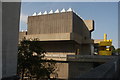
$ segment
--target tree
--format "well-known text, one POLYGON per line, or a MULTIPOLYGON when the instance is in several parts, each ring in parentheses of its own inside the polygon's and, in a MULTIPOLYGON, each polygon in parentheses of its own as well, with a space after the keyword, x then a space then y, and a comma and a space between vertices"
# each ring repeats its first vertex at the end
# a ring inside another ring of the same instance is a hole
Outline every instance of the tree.
POLYGON ((118 53, 119 56, 120 54, 120 48, 119 48, 117 50, 116 48, 116 52, 118 53))
POLYGON ((110 46, 110 48, 112 51, 112 55, 116 55, 116 51, 114 46, 112 46, 114 45, 110 46))
POLYGON ((120 48, 115 49, 115 47, 113 45, 109 48, 111 48, 113 56, 114 55, 120 55, 120 48))
POLYGON ((23 80, 24 76, 26 76, 30 78, 33 77, 38 78, 36 79, 50 78, 50 74, 56 73, 55 72, 56 69, 55 64, 56 66, 55 61, 54 63, 51 59, 51 61, 47 62, 44 57, 46 52, 42 49, 40 48, 41 46, 40 47, 40 42, 35 40, 34 41, 24 40, 22 41, 21 41, 18 47, 18 76, 19 74, 22 78, 22 80, 23 80))

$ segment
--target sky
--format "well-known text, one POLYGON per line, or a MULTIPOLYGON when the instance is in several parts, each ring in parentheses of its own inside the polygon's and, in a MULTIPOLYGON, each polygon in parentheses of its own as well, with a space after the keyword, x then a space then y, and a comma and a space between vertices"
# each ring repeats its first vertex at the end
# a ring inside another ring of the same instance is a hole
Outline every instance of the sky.
POLYGON ((39 13, 40 12, 48 11, 49 12, 51 10, 55 11, 57 9, 62 10, 64 7, 67 11, 68 8, 71 8, 85 20, 94 20, 95 22, 95 29, 92 33, 92 39, 103 39, 104 32, 105 34, 106 32, 108 39, 112 39, 113 40, 113 44, 115 47, 116 49, 118 46, 118 2, 24 2, 21 4, 21 8, 20 25, 20 31, 23 30, 27 30, 27 17, 29 16, 33 16, 31 15, 35 12, 39 13))

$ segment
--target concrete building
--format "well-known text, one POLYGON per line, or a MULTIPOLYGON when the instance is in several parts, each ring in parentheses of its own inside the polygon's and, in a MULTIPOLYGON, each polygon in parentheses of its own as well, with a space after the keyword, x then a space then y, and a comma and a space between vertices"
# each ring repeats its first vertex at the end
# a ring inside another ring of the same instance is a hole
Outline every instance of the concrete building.
MULTIPOLYGON (((83 20, 77 15, 72 11, 71 11, 69 12, 56 13, 43 15, 31 16, 28 17, 28 29, 27 34, 26 36, 26 32, 24 36, 27 39, 32 39, 37 38, 40 42, 41 40, 41 46, 47 53, 52 54, 75 54, 80 54, 82 55, 91 54, 91 45, 93 42, 93 40, 91 38, 91 33, 94 29, 94 21, 92 20, 83 20)), ((25 33, 20 33, 20 34, 24 34, 25 33)), ((21 35, 20 36, 21 39, 21 35)))
MULTIPOLYGON (((48 13, 37 15, 35 12, 33 16, 28 16, 28 28, 27 32, 20 32, 19 40, 22 40, 22 38, 31 39, 35 39, 36 37, 41 44, 41 48, 45 50, 47 53, 46 52, 46 57, 47 59, 51 59, 59 61, 66 61, 67 59, 67 55, 91 55, 92 51, 91 49, 93 42, 93 41, 91 38, 91 32, 94 31, 94 21, 92 20, 84 20, 74 12, 71 10, 66 11, 58 12, 58 10, 54 13, 53 14, 51 10, 51 14, 46 14, 48 13)), ((76 64, 79 65, 75 68, 73 69, 77 72, 74 74, 78 74, 79 73, 77 70, 81 64, 80 64, 75 63, 75 65, 67 63, 58 63, 59 69, 58 74, 58 78, 64 79, 68 79, 69 76, 74 77, 74 76, 70 74, 70 66, 75 67, 76 64)), ((85 73, 85 70, 88 71, 91 69, 92 66, 91 64, 88 64, 84 63, 83 66, 86 66, 86 70, 85 68, 84 71, 85 73), (91 66, 91 67, 87 67, 86 65, 87 65, 91 66)))

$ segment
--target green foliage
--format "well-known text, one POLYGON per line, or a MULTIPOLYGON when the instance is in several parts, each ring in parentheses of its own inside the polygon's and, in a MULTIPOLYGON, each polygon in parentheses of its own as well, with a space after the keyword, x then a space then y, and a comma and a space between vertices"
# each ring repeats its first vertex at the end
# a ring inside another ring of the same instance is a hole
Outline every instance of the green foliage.
POLYGON ((116 48, 116 52, 120 55, 120 48, 118 48, 117 50, 116 48))
POLYGON ((116 51, 115 52, 115 47, 113 45, 111 46, 110 47, 112 51, 112 55, 115 55, 116 51))
POLYGON ((113 55, 117 55, 116 54, 120 55, 120 48, 116 49, 115 48, 114 46, 111 46, 112 52, 113 55))
POLYGON ((50 78, 50 74, 53 74, 54 73, 56 68, 55 66, 55 62, 51 61, 52 62, 47 62, 44 57, 45 55, 45 51, 39 47, 42 47, 40 46, 40 42, 38 41, 34 41, 24 40, 22 41, 21 41, 18 47, 18 73, 22 78, 22 80, 23 80, 24 75, 25 76, 30 77, 28 78, 34 77, 38 79, 46 78, 50 78))

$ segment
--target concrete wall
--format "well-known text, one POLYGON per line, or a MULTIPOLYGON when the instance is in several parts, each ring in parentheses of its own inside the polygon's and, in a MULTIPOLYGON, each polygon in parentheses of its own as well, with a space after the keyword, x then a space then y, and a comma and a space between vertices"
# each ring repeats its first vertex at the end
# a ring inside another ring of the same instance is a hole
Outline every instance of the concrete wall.
POLYGON ((0 65, 2 65, 2 70, 0 68, 0 70, 2 73, 2 77, 7 77, 11 76, 16 75, 17 65, 17 53, 18 37, 19 26, 20 8, 20 3, 18 2, 19 3, 14 2, 8 3, 10 2, 5 2, 3 3, 2 4, 2 38, 1 37, 0 39, 2 39, 2 64, 1 63, 0 65))
POLYGON ((59 33, 68 33, 72 32, 72 12, 65 12, 63 13, 56 13, 44 15, 33 16, 29 16, 28 19, 28 35, 31 34, 44 34, 59 33))
POLYGON ((39 41, 50 41, 59 42, 56 44, 52 43, 54 42, 49 42, 50 46, 47 44, 43 44, 42 47, 44 49, 49 53, 50 50, 57 53, 58 52, 65 53, 63 52, 70 51, 66 53, 68 53, 72 52, 76 54, 76 53, 79 54, 79 53, 84 54, 90 54, 91 52, 91 48, 90 44, 94 42, 91 39, 91 31, 87 28, 90 28, 92 31, 94 27, 94 25, 92 20, 87 20, 86 23, 77 15, 73 12, 65 12, 63 13, 56 13, 44 15, 33 16, 29 16, 28 19, 28 35, 24 36, 28 39, 31 39, 38 38, 39 41), (59 41, 67 41, 68 44, 63 44, 59 41), (74 45, 71 43, 68 42, 70 41, 75 41, 76 43, 74 45), (69 47, 72 46, 71 48, 69 47))
POLYGON ((94 21, 92 20, 84 20, 85 25, 88 27, 89 31, 94 31, 94 21))
POLYGON ((69 67, 68 63, 57 63, 58 69, 57 68, 58 72, 57 70, 58 76, 58 78, 61 79, 68 79, 68 75, 69 71, 68 72, 69 68, 69 67))
POLYGON ((49 42, 42 42, 40 43, 41 47, 42 48, 47 52, 75 52, 75 43, 71 41, 59 41, 53 42, 55 41, 51 42, 53 41, 49 42), (63 48, 63 46, 64 46, 64 47, 63 48))
POLYGON ((36 38, 40 41, 58 41, 62 40, 60 41, 66 40, 70 40, 71 38, 71 34, 69 33, 56 33, 52 34, 33 34, 24 36, 27 38, 25 39, 35 39, 36 38))
POLYGON ((91 55, 91 45, 93 44, 82 44, 81 47, 82 45, 81 52, 82 52, 81 55, 91 55))
POLYGON ((120 0, 118 3, 118 48, 120 48, 120 14, 119 16, 120 12, 120 0))
POLYGON ((2 2, 0 0, 0 80, 2 77, 2 2))
POLYGON ((58 79, 62 79, 67 80, 71 78, 76 78, 83 74, 84 74, 88 72, 93 69, 94 65, 93 63, 89 63, 75 62, 58 62, 56 63, 57 69, 57 71, 56 69, 58 76, 57 77, 58 79))
POLYGON ((25 36, 26 34, 27 36, 27 32, 25 31, 23 32, 19 32, 19 41, 23 40, 25 36))
MULTIPOLYGON (((55 55, 64 55, 65 57, 66 55, 75 55, 81 53, 81 51, 78 52, 77 50, 79 49, 82 50, 80 49, 80 45, 78 44, 75 41, 40 41, 40 42, 38 42, 38 43, 44 51, 45 50, 47 52, 47 55, 52 55, 55 56, 55 55), (54 54, 54 55, 53 54, 54 54)), ((59 58, 60 56, 58 56, 59 58)))
POLYGON ((73 14, 73 27, 72 25, 73 29, 73 33, 75 33, 79 35, 79 36, 83 36, 82 32, 84 31, 82 31, 84 24, 83 26, 83 21, 82 20, 79 16, 74 13, 73 14))
POLYGON ((72 78, 76 78, 83 74, 86 74, 84 73, 91 71, 89 70, 93 69, 93 63, 86 63, 74 62, 70 62, 69 65, 69 69, 68 73, 69 71, 69 76, 67 77, 72 78))
POLYGON ((80 17, 73 12, 65 12, 63 13, 56 13, 44 15, 33 16, 29 16, 28 19, 28 35, 25 37, 30 38, 39 38, 41 42, 42 41, 47 41, 64 40, 73 40, 80 44, 83 43, 92 43, 91 38, 91 31, 89 31, 88 27, 92 28, 94 26, 92 22, 93 21, 88 21, 89 24, 88 25, 86 21, 86 25, 84 22, 80 17))
POLYGON ((111 80, 120 80, 120 75, 119 77, 120 73, 120 56, 103 56, 100 58, 105 57, 102 59, 101 60, 108 58, 106 57, 114 57, 110 59, 112 60, 110 60, 103 64, 98 66, 99 67, 96 67, 87 73, 82 75, 76 78, 79 80, 82 80, 80 79, 85 80, 89 79, 102 80, 108 80, 106 79, 111 80))
MULTIPOLYGON (((94 42, 91 40, 91 33, 90 30, 88 29, 90 27, 91 28, 93 27, 93 25, 91 21, 87 21, 85 25, 84 21, 81 18, 79 18, 79 16, 77 16, 75 13, 73 13, 73 32, 74 34, 77 35, 77 38, 75 40, 77 40, 78 38, 81 38, 81 48, 80 48, 81 53, 80 53, 81 55, 88 55, 88 54, 91 54, 91 45, 90 44, 94 42), (87 23, 88 22, 88 24, 87 23), (90 23, 91 23, 91 24, 90 23), (87 25, 86 24, 87 24, 87 25)), ((77 41, 77 42, 80 42, 80 40, 77 41)))
MULTIPOLYGON (((82 41, 80 42, 85 43, 91 43, 91 34, 88 28, 82 19, 74 13, 73 14, 73 33, 75 33, 75 35, 78 35, 78 39, 80 36, 82 41)), ((77 41, 79 42, 81 40, 77 41)))

